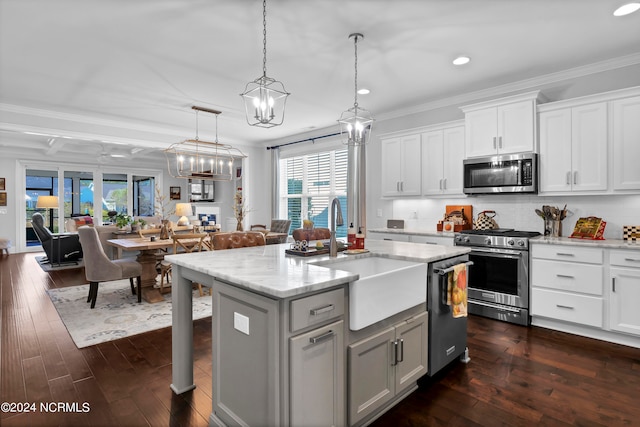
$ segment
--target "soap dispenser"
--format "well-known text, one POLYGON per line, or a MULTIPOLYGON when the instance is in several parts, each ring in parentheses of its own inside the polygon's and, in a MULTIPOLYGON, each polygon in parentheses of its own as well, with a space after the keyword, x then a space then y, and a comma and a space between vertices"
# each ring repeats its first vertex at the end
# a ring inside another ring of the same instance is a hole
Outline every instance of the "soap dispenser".
POLYGON ((365 236, 363 232, 362 231, 361 227, 358 228, 358 232, 356 235, 356 249, 364 249, 364 244, 365 236))
POLYGON ((349 245, 349 249, 355 249, 356 247, 356 231, 352 222, 350 225, 347 232, 347 241, 349 245))

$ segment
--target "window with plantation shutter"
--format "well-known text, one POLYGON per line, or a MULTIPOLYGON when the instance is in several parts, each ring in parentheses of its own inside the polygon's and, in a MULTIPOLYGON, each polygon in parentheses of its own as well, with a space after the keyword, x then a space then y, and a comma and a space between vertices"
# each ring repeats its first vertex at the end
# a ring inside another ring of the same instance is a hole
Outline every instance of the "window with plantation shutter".
MULTIPOLYGON (((332 199, 336 197, 340 200, 344 219, 346 218, 347 182, 347 161, 348 155, 346 147, 341 149, 301 155, 280 160, 281 183, 280 192, 280 218, 286 213, 288 219, 292 221, 291 230, 302 227, 302 221, 307 218, 313 221, 315 227, 329 228, 329 206, 332 199)), ((347 224, 337 228, 337 237, 346 237, 347 224)))

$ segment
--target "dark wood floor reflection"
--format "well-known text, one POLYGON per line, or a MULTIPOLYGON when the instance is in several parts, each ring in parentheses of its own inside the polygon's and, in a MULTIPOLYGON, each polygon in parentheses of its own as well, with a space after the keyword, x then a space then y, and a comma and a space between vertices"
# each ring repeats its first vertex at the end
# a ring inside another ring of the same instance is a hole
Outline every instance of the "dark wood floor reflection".
MULTIPOLYGON (((72 286, 85 283, 83 270, 65 270, 49 274, 42 271, 35 262, 33 253, 0 256, 1 352, 0 359, 0 402, 89 402, 91 411, 84 413, 0 413, 0 426, 206 426, 211 407, 211 320, 205 319, 194 322, 196 390, 176 397, 168 387, 171 381, 171 331, 167 328, 78 350, 45 292, 49 288, 72 286)), ((478 317, 469 317, 469 344, 471 359, 470 364, 455 363, 435 378, 421 380, 419 389, 376 421, 373 426, 607 426, 640 425, 640 350, 533 327, 527 328, 478 317)))

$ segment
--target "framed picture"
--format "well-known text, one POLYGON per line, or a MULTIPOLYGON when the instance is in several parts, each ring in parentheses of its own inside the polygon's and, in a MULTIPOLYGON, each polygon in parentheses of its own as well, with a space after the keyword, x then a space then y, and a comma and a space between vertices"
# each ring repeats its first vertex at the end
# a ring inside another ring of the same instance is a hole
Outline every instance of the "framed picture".
POLYGON ((181 196, 181 187, 176 186, 172 186, 171 188, 170 186, 170 200, 180 200, 181 196))
POLYGON ((0 178, 0 191, 2 191, 6 190, 5 185, 5 178, 0 178))
POLYGON ((0 195, 0 206, 7 206, 7 193, 5 192, 1 192, 0 195))

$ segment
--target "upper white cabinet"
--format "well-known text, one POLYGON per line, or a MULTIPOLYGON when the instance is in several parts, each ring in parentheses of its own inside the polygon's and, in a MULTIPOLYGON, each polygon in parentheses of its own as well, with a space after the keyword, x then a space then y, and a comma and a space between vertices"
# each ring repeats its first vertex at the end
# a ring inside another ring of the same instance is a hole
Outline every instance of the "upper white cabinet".
POLYGON ((406 136, 382 139, 381 144, 382 163, 381 167, 382 191, 382 196, 413 196, 421 194, 421 143, 420 134, 406 136))
POLYGON ((478 157, 499 154, 509 154, 536 151, 536 109, 539 90, 519 95, 460 107, 465 114, 465 151, 466 157, 478 157))
POLYGON ((637 160, 640 159, 640 96, 630 97, 612 102, 612 115, 611 119, 612 133, 613 157, 613 190, 636 190, 640 189, 640 167, 637 160))
POLYGON ((607 106, 605 102, 547 111, 541 111, 539 116, 540 126, 540 191, 545 193, 558 192, 607 190, 607 106))
POLYGON ((429 131, 422 134, 422 195, 442 195, 463 194, 463 175, 464 143, 465 129, 464 124, 452 127, 429 131))
POLYGON ((625 89, 545 104, 538 107, 540 144, 539 163, 539 183, 540 193, 549 194, 591 194, 636 193, 640 188, 640 169, 637 164, 637 160, 640 156, 640 87, 625 89))

